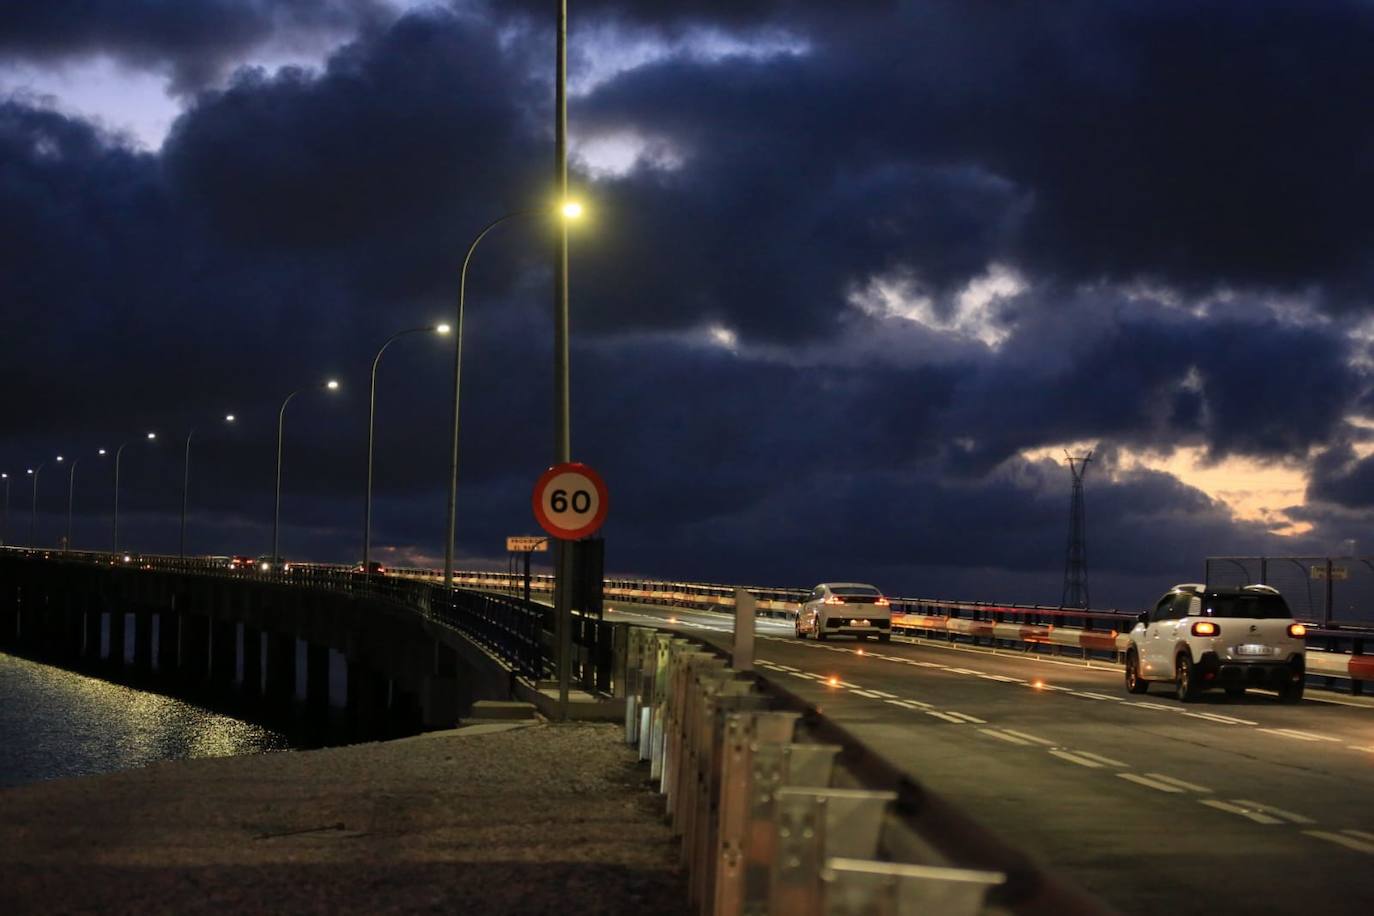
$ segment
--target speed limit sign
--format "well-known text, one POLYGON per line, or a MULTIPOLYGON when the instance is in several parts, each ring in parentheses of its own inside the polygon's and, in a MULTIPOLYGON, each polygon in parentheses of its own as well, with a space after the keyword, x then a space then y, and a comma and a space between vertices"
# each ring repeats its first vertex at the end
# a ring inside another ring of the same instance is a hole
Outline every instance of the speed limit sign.
POLYGON ((533 490, 532 504, 535 517, 542 528, 555 538, 566 540, 574 540, 591 534, 603 524, 608 509, 608 495, 604 481, 596 471, 582 463, 570 462, 549 468, 539 479, 533 490))

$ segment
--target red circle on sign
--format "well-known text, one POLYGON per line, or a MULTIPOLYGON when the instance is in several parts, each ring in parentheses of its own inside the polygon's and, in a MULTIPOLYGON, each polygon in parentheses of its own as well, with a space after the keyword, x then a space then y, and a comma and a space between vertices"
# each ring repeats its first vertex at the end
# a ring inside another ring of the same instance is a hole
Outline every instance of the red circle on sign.
POLYGON ((532 495, 532 506, 535 518, 542 528, 556 539, 575 540, 595 532, 604 522, 608 508, 608 492, 603 479, 593 468, 577 462, 568 462, 550 468, 543 473, 536 483, 532 495))

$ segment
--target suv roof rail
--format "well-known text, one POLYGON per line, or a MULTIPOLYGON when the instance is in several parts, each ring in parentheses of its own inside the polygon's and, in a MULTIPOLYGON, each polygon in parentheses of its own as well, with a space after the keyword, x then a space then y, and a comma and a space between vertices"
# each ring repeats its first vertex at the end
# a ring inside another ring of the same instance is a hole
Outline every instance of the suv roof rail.
POLYGON ((1202 583, 1180 583, 1173 587, 1172 591, 1186 591, 1196 594, 1200 594, 1206 590, 1206 585, 1202 583))
POLYGON ((1276 595, 1280 594, 1279 590, 1271 586, 1262 584, 1251 584, 1243 587, 1243 591, 1257 592, 1267 594, 1272 594, 1276 595))

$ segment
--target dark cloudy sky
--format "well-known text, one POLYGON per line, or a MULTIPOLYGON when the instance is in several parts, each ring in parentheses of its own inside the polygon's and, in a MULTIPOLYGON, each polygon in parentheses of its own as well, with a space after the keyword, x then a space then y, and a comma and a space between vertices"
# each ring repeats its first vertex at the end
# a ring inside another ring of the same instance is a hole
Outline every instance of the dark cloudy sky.
MULTIPOLYGON (((600 468, 612 492, 606 551, 612 572, 803 586, 824 579, 862 579, 905 595, 1057 602, 1062 582, 1070 500, 1063 449, 1095 448, 1086 503, 1093 604, 1138 608, 1175 581, 1197 578, 1207 554, 1326 554, 1368 549, 1374 505, 1374 220, 1374 6, 1365 0, 993 3, 964 0, 571 0, 573 178, 591 213, 572 238, 573 456, 600 468)), ((548 200, 552 168, 552 2, 362 0, 0 0, 0 390, 0 468, 12 476, 9 540, 26 538, 32 489, 24 471, 42 460, 37 540, 54 544, 64 531, 68 476, 51 458, 77 456, 75 546, 108 546, 112 467, 95 449, 133 440, 123 456, 122 542, 138 551, 175 552, 184 435, 194 425, 191 550, 259 554, 269 550, 276 409, 289 390, 337 374, 344 391, 298 397, 287 416, 283 553, 344 562, 360 557, 368 365, 390 332, 452 318, 463 250, 486 221, 548 200)), ((470 273, 458 551, 461 566, 504 565, 503 536, 535 531, 528 491, 552 455, 549 229, 531 220, 503 225, 482 244, 470 273)), ((376 544, 383 560, 434 564, 442 555, 452 344, 415 334, 387 351, 379 388, 376 544)))

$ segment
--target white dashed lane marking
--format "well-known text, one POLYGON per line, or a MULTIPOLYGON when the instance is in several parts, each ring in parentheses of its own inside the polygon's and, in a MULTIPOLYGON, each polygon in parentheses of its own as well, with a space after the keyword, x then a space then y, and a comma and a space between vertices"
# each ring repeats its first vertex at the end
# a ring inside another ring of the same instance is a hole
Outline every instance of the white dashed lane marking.
POLYGON ((1211 793, 1211 789, 1165 775, 1158 773, 1146 773, 1147 776, 1157 781, 1167 783, 1188 791, 1200 793, 1211 793))
POLYGON ((1283 823, 1282 819, 1272 816, 1267 813, 1258 810, 1254 810, 1235 804, 1213 799, 1200 800, 1201 804, 1229 813, 1241 816, 1260 824, 1270 825, 1283 823))
POLYGON ((1179 787, 1130 772, 1117 773, 1119 778, 1163 792, 1177 794, 1186 791, 1179 787))
POLYGON ((1367 854, 1374 855, 1374 837, 1361 831, 1351 830, 1344 830, 1339 833, 1315 830, 1306 830, 1304 834, 1340 845, 1351 850, 1367 854))
POLYGON ((1083 691, 1070 691, 1070 695, 1104 701, 1120 702, 1120 698, 1118 697, 1083 691))
POLYGON ((1005 731, 996 729, 985 728, 978 731, 983 734, 1013 744, 1023 746, 1031 746, 1031 742, 1022 739, 1005 731))
POLYGON ((1228 724, 1256 726, 1258 722, 1212 713, 1184 712, 1185 716, 1228 724))
POLYGON ((1311 818, 1258 802, 1240 799, 1233 799, 1234 803, 1239 806, 1261 811, 1271 816, 1277 817, 1295 824, 1315 824, 1315 820, 1311 818))
POLYGON ((1104 764, 1096 760, 1091 759, 1085 756, 1059 749, 1052 749, 1048 752, 1054 756, 1072 763, 1089 768, 1102 768, 1104 764))
POLYGON ((1339 742, 1340 739, 1311 733, 1293 729, 1282 729, 1262 728, 1258 731, 1285 737, 1312 742, 1318 741, 1339 742))
POLYGON ((869 699, 882 699, 876 693, 856 688, 851 688, 851 693, 869 699))
POLYGON ((931 704, 924 703, 919 701, 907 699, 894 699, 885 700, 887 703, 911 710, 922 711, 931 708, 931 704))
POLYGON ((1001 729, 1006 733, 1025 740, 1026 741, 1044 746, 1053 746, 1054 742, 1020 731, 1011 729, 1001 729))
POLYGON ((987 724, 986 721, 969 715, 951 711, 926 710, 926 714, 956 724, 987 724))

